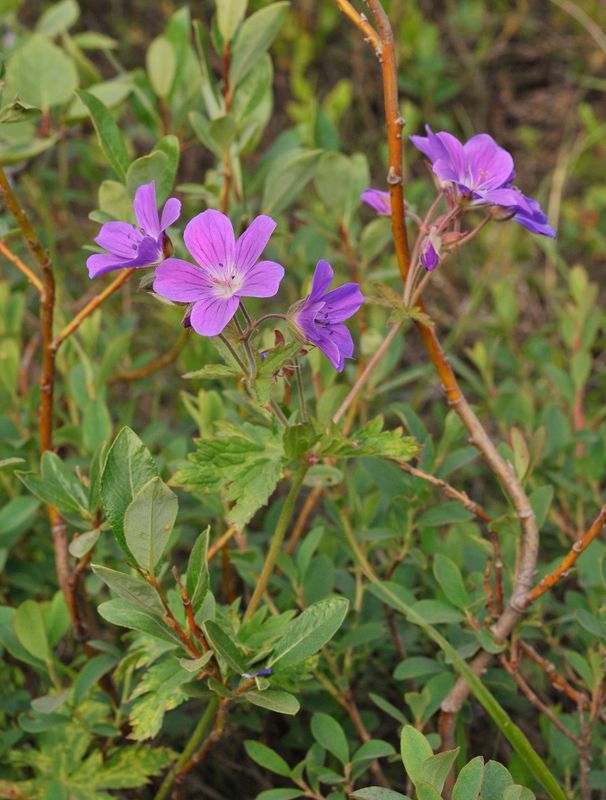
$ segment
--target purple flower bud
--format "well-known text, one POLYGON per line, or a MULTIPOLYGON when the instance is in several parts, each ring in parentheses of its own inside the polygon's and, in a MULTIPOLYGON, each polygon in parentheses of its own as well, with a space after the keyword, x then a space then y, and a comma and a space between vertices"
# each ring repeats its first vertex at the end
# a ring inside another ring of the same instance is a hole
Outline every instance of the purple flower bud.
POLYGON ((253 679, 257 677, 269 677, 272 673, 272 667, 266 667, 259 670, 253 673, 244 673, 240 676, 247 679, 253 679))
POLYGON ((424 240, 421 246, 420 259, 421 264, 426 270, 431 271, 438 265, 440 258, 439 250, 434 244, 434 237, 429 234, 424 240))

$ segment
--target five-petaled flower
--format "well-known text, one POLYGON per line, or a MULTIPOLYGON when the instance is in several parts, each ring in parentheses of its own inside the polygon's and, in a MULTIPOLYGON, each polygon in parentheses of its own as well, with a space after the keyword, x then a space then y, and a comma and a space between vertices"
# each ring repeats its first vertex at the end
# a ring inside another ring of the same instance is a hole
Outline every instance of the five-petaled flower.
POLYGON ((95 240, 107 253, 91 255, 86 261, 90 279, 111 271, 124 268, 135 268, 153 266, 161 262, 165 255, 166 236, 164 231, 177 220, 180 214, 181 204, 179 200, 173 197, 169 198, 164 206, 160 218, 157 209, 155 182, 141 185, 136 191, 133 204, 138 226, 126 222, 112 221, 104 224, 95 240))
POLYGON ((426 125, 427 136, 410 136, 411 141, 432 163, 433 172, 445 186, 454 187, 461 196, 468 198, 472 206, 498 206, 508 209, 512 218, 532 232, 552 237, 556 235, 554 228, 549 225, 547 217, 541 209, 537 201, 524 195, 513 183, 515 172, 512 156, 497 144, 489 134, 478 134, 463 144, 454 136, 446 132, 435 133, 426 125))
POLYGON ((375 210, 380 216, 391 216, 391 201, 389 192, 368 188, 360 194, 360 199, 375 210))
POLYGON ((329 292, 327 291, 334 277, 333 269, 327 261, 319 260, 314 273, 311 291, 307 298, 294 304, 288 312, 289 323, 296 333, 303 339, 315 345, 323 351, 337 371, 341 372, 344 368, 345 359, 353 356, 354 345, 350 332, 342 322, 355 314, 365 300, 357 283, 347 283, 329 292))
POLYGON ((276 226, 274 220, 264 215, 256 217, 248 228, 236 241, 232 224, 227 216, 214 209, 209 209, 191 219, 184 231, 185 245, 199 266, 177 258, 168 258, 156 270, 153 288, 156 293, 170 300, 192 304, 189 321, 196 332, 207 337, 220 334, 235 314, 242 297, 271 297, 276 295, 285 270, 278 262, 258 260, 276 226))

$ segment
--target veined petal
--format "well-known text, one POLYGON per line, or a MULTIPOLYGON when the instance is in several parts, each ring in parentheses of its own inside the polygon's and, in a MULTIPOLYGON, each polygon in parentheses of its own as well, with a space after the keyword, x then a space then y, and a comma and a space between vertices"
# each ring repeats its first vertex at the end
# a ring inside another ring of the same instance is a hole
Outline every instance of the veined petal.
POLYGON ((160 223, 160 230, 163 231, 175 222, 179 217, 181 209, 181 202, 176 198, 172 197, 168 199, 163 208, 160 223))
POLYGON ((103 224, 98 235, 94 240, 100 247, 121 258, 129 260, 135 257, 138 248, 145 237, 135 226, 125 222, 112 221, 103 224))
POLYGON ((156 270, 153 288, 155 292, 170 300, 180 302, 189 302, 198 301, 210 291, 212 285, 209 280, 208 276, 203 269, 181 259, 171 258, 163 262, 156 270))
POLYGON ((245 273, 252 269, 255 265, 266 246, 276 226, 276 222, 270 217, 266 215, 260 215, 255 218, 246 230, 238 239, 236 244, 235 261, 238 272, 245 273))
POLYGON ((89 256, 86 263, 89 276, 92 279, 111 271, 122 269, 125 265, 125 260, 113 254, 94 254, 89 256))
POLYGON ((209 292, 205 297, 196 302, 191 312, 190 319, 191 325, 198 334, 205 336, 215 336, 222 332, 234 315, 239 305, 239 298, 234 296, 230 297, 218 297, 209 292))
POLYGON ((280 283, 284 275, 284 268, 275 262, 269 261, 261 261, 248 270, 243 280, 241 287, 236 293, 238 296, 259 297, 273 297, 278 291, 280 283))
POLYGON ((320 260, 317 264, 314 273, 311 290, 305 304, 317 302, 328 289, 334 277, 334 272, 330 264, 324 260, 320 260))
POLYGON ((224 276, 235 264, 235 240, 232 223, 227 216, 214 209, 209 209, 195 216, 186 226, 184 232, 184 240, 187 248, 191 254, 201 266, 220 276, 224 276))
POLYGON ((514 168, 513 159, 509 152, 499 146, 489 134, 478 134, 470 139, 463 147, 470 184, 469 188, 478 189, 496 189, 502 186, 509 180, 514 168))
POLYGON ((532 208, 528 201, 528 198, 517 189, 513 187, 505 188, 496 189, 479 193, 483 200, 487 203, 504 207, 518 208, 532 214, 532 208))
POLYGON ((347 283, 335 289, 324 296, 324 306, 321 312, 326 314, 331 323, 340 323, 357 312, 364 301, 364 297, 361 292, 358 284, 354 283, 347 283))
POLYGON ((87 267, 89 271, 89 277, 94 278, 113 270, 125 268, 136 268, 152 266, 157 263, 161 259, 162 254, 155 239, 147 236, 142 239, 134 257, 130 259, 125 259, 113 254, 96 254, 87 258, 87 267))
POLYGON ((149 235, 157 239, 160 234, 160 225, 157 207, 155 181, 139 186, 136 191, 133 204, 137 220, 140 227, 149 235))

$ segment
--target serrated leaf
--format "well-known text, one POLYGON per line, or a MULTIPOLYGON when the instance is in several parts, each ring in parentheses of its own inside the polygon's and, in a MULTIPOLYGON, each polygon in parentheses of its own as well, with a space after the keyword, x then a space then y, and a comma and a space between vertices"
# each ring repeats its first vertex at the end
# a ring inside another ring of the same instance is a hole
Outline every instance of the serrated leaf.
POLYGON ((101 478, 101 491, 106 515, 118 544, 129 557, 133 558, 126 543, 123 523, 126 510, 138 491, 150 480, 158 475, 158 469, 151 455, 139 438, 130 428, 125 427, 120 432, 109 449, 101 478))
POLYGON ((146 570, 152 570, 162 556, 177 516, 178 502, 176 495, 159 477, 154 477, 137 492, 125 512, 123 524, 126 544, 139 566, 146 570))
POLYGON ((107 108, 101 100, 89 92, 81 90, 76 94, 88 109, 102 149, 109 162, 121 181, 125 181, 129 163, 129 159, 123 139, 117 124, 107 108))
MULTIPOLYGON (((147 745, 136 745, 126 746, 122 745, 119 750, 110 754, 108 758, 99 764, 98 780, 96 784, 98 789, 124 789, 137 788, 148 784, 151 778, 162 774, 175 758, 175 753, 167 748, 152 748, 147 745)), ((97 754, 101 761, 101 753, 97 754)))
POLYGON ((215 436, 198 440, 196 452, 189 457, 191 463, 183 467, 173 479, 175 484, 194 491, 224 492, 226 500, 234 503, 227 515, 228 522, 239 527, 246 525, 257 510, 266 504, 281 477, 283 452, 280 432, 245 423, 239 427, 224 425, 215 436))
POLYGON ((169 657, 151 666, 145 673, 131 696, 133 703, 129 719, 132 726, 131 738, 139 741, 153 737, 159 732, 166 711, 174 709, 188 698, 182 686, 192 680, 191 674, 182 668, 176 659, 169 657))
POLYGON ((302 661, 316 652, 329 641, 342 624, 348 611, 349 603, 347 599, 342 597, 331 597, 311 605, 292 621, 286 633, 276 645, 268 665, 274 668, 282 669, 302 661))
POLYGON ((251 690, 243 694, 243 697, 253 704, 271 711, 288 715, 293 715, 297 714, 300 708, 300 704, 295 696, 285 691, 272 690, 260 691, 251 690))
POLYGON ((414 439, 403 435, 403 429, 399 427, 393 430, 383 431, 383 416, 378 416, 349 438, 345 437, 337 426, 331 424, 320 442, 319 452, 322 456, 339 457, 343 458, 369 456, 380 456, 400 460, 408 460, 418 453, 418 445, 414 439))

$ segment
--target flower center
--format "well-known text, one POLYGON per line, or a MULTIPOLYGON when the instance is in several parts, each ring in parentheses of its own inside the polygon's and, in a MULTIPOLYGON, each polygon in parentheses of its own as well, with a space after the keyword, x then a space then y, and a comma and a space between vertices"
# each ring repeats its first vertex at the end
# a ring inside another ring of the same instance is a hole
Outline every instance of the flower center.
POLYGON ((213 285, 216 296, 224 298, 230 298, 242 287, 243 281, 243 276, 236 270, 235 266, 219 263, 219 269, 210 275, 210 279, 213 285))

